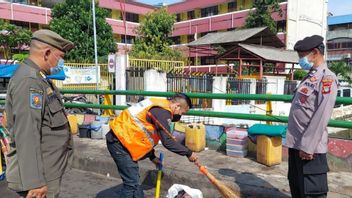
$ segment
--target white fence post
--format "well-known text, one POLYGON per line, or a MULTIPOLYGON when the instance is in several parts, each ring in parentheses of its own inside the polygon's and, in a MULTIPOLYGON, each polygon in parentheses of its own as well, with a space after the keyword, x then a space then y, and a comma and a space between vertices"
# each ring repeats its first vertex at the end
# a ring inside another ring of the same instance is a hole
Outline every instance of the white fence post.
MULTIPOLYGON (((126 70, 128 67, 129 63, 128 59, 128 55, 119 55, 116 57, 115 74, 115 81, 116 85, 115 90, 126 90, 126 70)), ((116 106, 117 105, 126 105, 126 95, 115 95, 116 106)))
MULTIPOLYGON (((144 72, 144 90, 147 91, 155 91, 166 92, 167 90, 167 77, 165 72, 158 72, 157 70, 151 69, 144 72)), ((146 98, 148 98, 147 96, 146 98)))
MULTIPOLYGON (((227 93, 226 89, 227 85, 227 77, 214 77, 213 82, 213 88, 212 92, 215 93, 227 93)), ((214 111, 224 111, 226 103, 226 100, 222 99, 213 99, 212 102, 212 107, 214 111)), ((213 120, 215 124, 221 124, 223 123, 223 119, 221 118, 217 118, 213 120)))

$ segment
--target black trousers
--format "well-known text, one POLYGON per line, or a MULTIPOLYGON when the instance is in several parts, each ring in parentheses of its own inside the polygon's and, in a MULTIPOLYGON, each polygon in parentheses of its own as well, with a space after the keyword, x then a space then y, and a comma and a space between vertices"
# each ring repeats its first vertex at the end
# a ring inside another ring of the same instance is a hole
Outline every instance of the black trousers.
POLYGON ((118 171, 123 181, 123 187, 119 193, 117 197, 126 198, 144 198, 144 194, 142 189, 140 185, 140 178, 138 162, 133 160, 130 155, 128 151, 115 136, 111 130, 106 136, 107 143, 107 147, 114 161, 117 166, 118 171))
POLYGON ((314 154, 314 160, 302 160, 299 156, 299 150, 289 148, 289 160, 288 164, 289 168, 288 173, 288 177, 292 198, 324 198, 327 196, 328 188, 327 173, 329 169, 328 168, 326 154, 314 154))

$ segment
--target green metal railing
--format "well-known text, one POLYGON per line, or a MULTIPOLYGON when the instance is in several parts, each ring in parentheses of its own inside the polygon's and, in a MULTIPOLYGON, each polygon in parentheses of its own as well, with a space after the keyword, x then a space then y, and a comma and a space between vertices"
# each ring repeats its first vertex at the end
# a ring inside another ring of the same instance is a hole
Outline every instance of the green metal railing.
MULTIPOLYGON (((232 113, 228 112, 201 111, 197 110, 191 110, 186 114, 188 115, 210 117, 228 118, 237 119, 251 120, 262 121, 269 121, 287 123, 289 118, 285 116, 266 115, 254 114, 232 113)), ((258 94, 254 95, 250 94, 224 94, 202 93, 187 93, 188 96, 192 98, 224 99, 256 100, 279 101, 290 102, 292 99, 292 95, 270 95, 258 94)), ((105 94, 114 95, 137 95, 148 96, 171 97, 176 93, 170 92, 140 91, 118 90, 114 91, 106 90, 60 90, 64 94, 96 94, 101 95, 105 94)), ((93 104, 81 104, 65 103, 65 107, 70 108, 86 108, 105 109, 109 109, 122 110, 128 107, 126 106, 105 105, 93 104)), ((334 127, 347 128, 352 129, 352 121, 330 120, 328 126, 334 127)), ((352 104, 352 98, 348 98, 338 97, 335 104, 343 104, 347 105, 352 104)), ((0 101, 0 105, 5 103, 4 101, 0 101)))
MULTIPOLYGON (((260 121, 269 121, 287 123, 288 121, 288 117, 284 116, 280 116, 253 114, 236 113, 222 112, 209 111, 189 110, 186 115, 200 116, 207 117, 232 118, 230 119, 234 119, 253 120, 260 121)), ((105 109, 109 109, 122 110, 127 108, 128 106, 109 105, 87 104, 81 104, 65 103, 65 107, 70 108, 86 108, 105 109)), ((349 128, 352 129, 352 122, 348 121, 332 120, 330 120, 328 126, 333 127, 345 128, 349 128)))
MULTIPOLYGON (((191 98, 196 98, 219 99, 227 99, 232 100, 236 99, 243 100, 259 100, 276 101, 291 102, 293 95, 277 95, 255 94, 233 94, 211 93, 187 93, 185 94, 191 98)), ((112 95, 134 95, 149 96, 166 97, 170 97, 176 94, 173 92, 168 92, 146 91, 124 90, 60 90, 64 94, 94 94, 101 95, 105 94, 112 95)), ((348 97, 337 97, 336 104, 343 104, 348 105, 352 104, 352 98, 348 97)))

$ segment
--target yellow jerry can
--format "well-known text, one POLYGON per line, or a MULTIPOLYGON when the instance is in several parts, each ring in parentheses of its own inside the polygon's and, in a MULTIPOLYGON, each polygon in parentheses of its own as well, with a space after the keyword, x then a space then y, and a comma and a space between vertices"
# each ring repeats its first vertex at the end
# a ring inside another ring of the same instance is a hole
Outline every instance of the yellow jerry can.
POLYGON ((185 132, 185 145, 191 150, 195 152, 199 152, 205 149, 206 138, 205 133, 205 125, 200 123, 201 124, 193 124, 187 125, 185 132))
POLYGON ((276 165, 281 163, 282 159, 282 141, 281 137, 269 137, 264 135, 261 135, 257 136, 257 153, 256 157, 258 162, 265 165, 270 166, 276 165))
POLYGON ((71 132, 73 135, 78 133, 78 120, 76 116, 74 115, 68 115, 67 118, 68 119, 71 131, 71 132))

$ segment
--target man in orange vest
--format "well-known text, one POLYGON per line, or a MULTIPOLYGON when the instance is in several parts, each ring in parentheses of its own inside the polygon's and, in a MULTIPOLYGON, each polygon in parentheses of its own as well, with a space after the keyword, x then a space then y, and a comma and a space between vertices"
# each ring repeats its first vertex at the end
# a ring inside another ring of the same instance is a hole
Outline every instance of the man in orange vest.
POLYGON ((150 160, 157 165, 161 162, 154 154, 154 148, 160 140, 167 149, 182 156, 186 156, 190 162, 197 162, 197 157, 192 151, 176 141, 165 131, 158 125, 160 124, 170 132, 170 122, 175 122, 180 120, 181 116, 189 110, 192 106, 190 98, 182 93, 178 93, 169 100, 165 99, 152 98, 144 100, 136 104, 121 112, 119 116, 109 123, 111 130, 106 136, 108 149, 117 166, 120 175, 123 181, 123 185, 122 192, 118 194, 124 198, 138 198, 145 197, 139 183, 139 172, 138 161, 149 157, 150 160), (154 119, 160 123, 158 124, 154 119))

